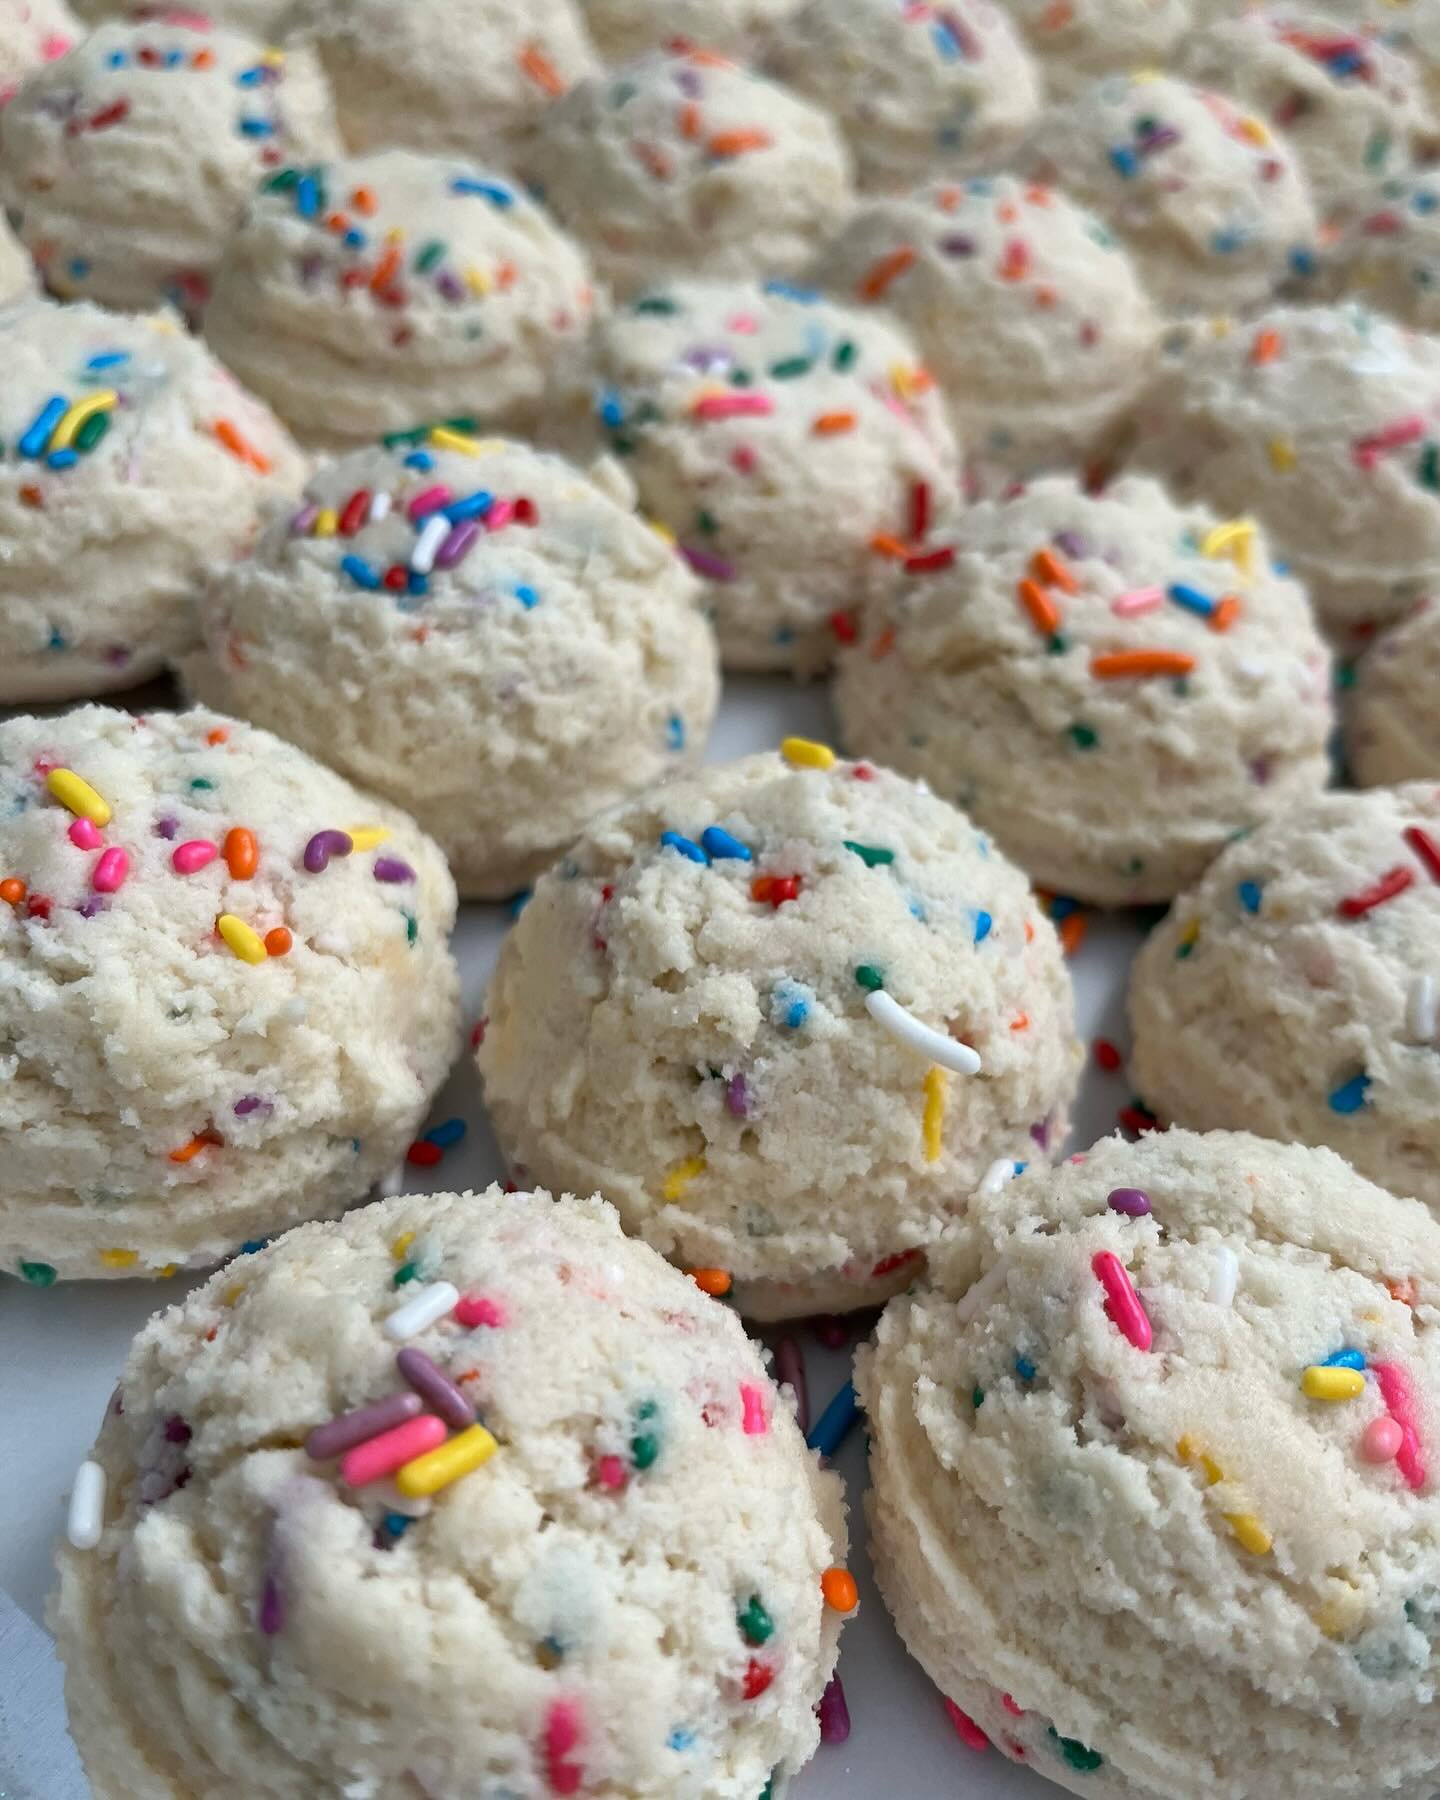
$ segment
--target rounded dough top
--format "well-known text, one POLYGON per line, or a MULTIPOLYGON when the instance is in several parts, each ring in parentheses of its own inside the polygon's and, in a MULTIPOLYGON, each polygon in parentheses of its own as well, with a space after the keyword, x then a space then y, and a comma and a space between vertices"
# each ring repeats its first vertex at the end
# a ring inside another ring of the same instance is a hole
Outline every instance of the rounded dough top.
POLYGON ((579 0, 588 30, 604 57, 611 62, 623 62, 681 39, 741 59, 752 56, 765 45, 773 28, 794 10, 800 0, 579 0))
POLYGON ((1440 692, 1440 611, 1432 600, 1380 635, 1357 664, 1355 685, 1349 697, 1346 749, 1350 771, 1359 784, 1368 787, 1425 779, 1440 780, 1440 710, 1435 701, 1440 692))
POLYGON ((81 34, 81 29, 65 0, 9 0, 0 10, 0 108, 11 98, 24 75, 42 63, 55 60, 67 53, 81 34))
POLYGON ((1067 0, 1060 6, 1053 0, 1000 0, 1023 33, 1033 54, 1040 60, 1048 90, 1062 98, 1100 75, 1154 67, 1165 64, 1192 25, 1192 0, 1067 0))

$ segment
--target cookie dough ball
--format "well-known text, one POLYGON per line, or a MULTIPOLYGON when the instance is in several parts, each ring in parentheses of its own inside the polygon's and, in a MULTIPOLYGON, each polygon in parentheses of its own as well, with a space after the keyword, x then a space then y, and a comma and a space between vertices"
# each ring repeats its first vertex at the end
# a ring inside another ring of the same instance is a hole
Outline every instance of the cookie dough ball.
POLYGON ((580 0, 581 11, 592 39, 609 62, 623 62, 684 38, 711 50, 742 59, 760 50, 776 25, 793 12, 800 0, 580 0))
POLYGON ((167 299, 194 316, 203 308, 220 254, 260 177, 288 160, 325 156, 336 148, 329 98, 310 59, 286 56, 237 33, 211 29, 187 15, 139 24, 104 24, 69 54, 28 76, 0 120, 0 198, 53 293, 141 311, 167 299))
MULTIPOLYGON (((286 32, 294 11, 294 0, 205 0, 203 16, 214 24, 245 33, 268 42, 278 41, 286 32)), ((155 0, 73 0, 74 10, 83 21, 92 26, 113 18, 147 19, 165 15, 169 9, 155 0)))
POLYGON ((1440 1208, 1440 1090, 1435 974, 1440 944, 1440 797, 1433 783, 1320 796, 1229 847, 1147 942, 1135 964, 1129 1001, 1136 1039, 1130 1073, 1157 1114, 1196 1129, 1234 1127, 1289 1141, 1330 1145, 1369 1178, 1440 1208))
POLYGON ((43 1285, 60 1277, 149 1276, 212 1264, 243 1243, 352 1204, 398 1162, 447 1071, 458 1042, 458 975, 446 941, 455 916, 455 890, 441 854, 404 813, 371 799, 278 738, 204 710, 142 718, 91 706, 54 718, 18 717, 0 725, 0 1039, 8 1047, 0 1117, 7 1144, 7 1179, 0 1200, 0 1267, 43 1285))
POLYGON ((21 80, 31 69, 65 55, 80 35, 80 28, 65 0, 5 0, 0 6, 0 108, 12 98, 21 80))
POLYGON ((1107 906, 1168 900, 1199 875, 1231 836, 1312 797, 1329 778, 1330 663, 1301 586, 1273 571, 1264 539, 1251 520, 1220 521, 1208 509, 1178 507, 1154 481, 1130 476, 1093 498, 1071 477, 1045 478, 1009 500, 975 506, 930 542, 923 573, 898 575, 885 601, 870 612, 865 637, 843 652, 835 695, 847 746, 919 779, 961 806, 1042 886, 1107 906))
POLYGON ((457 439, 467 449, 372 449, 322 467, 307 487, 300 510, 272 522, 252 559, 218 575, 200 606, 206 650, 185 665, 189 684, 203 699, 283 734, 366 789, 408 809, 444 848, 463 894, 497 899, 523 888, 603 809, 700 758, 719 695, 715 639, 698 608, 698 584, 670 545, 641 519, 559 458, 514 443, 457 439))
POLYGON ((231 370, 270 402, 306 443, 329 448, 348 447, 426 420, 465 415, 478 423, 528 431, 539 418, 553 366, 563 351, 583 339, 594 306, 589 271, 579 247, 510 179, 447 159, 391 150, 317 167, 284 169, 271 178, 224 254, 206 321, 206 337, 231 370))
POLYGON ((1440 691, 1440 613, 1427 601, 1411 618, 1385 631, 1360 661, 1350 702, 1346 747, 1349 769, 1359 785, 1368 787, 1424 779, 1440 779, 1440 712, 1435 703, 1440 691))
POLYGON ((1220 95, 1160 75, 1111 76, 1044 115, 1017 159, 1020 169, 1044 181, 1062 183, 1077 200, 1100 215, 1128 247, 1151 294, 1171 313, 1210 313, 1241 309, 1266 301, 1283 283, 1314 270, 1317 217, 1303 176, 1292 153, 1257 118, 1244 114, 1220 95))
POLYGON ((1401 617, 1440 580, 1440 484, 1433 469, 1440 432, 1440 339, 1411 334, 1358 306, 1273 309, 1242 325, 1222 321, 1176 336, 1138 417, 1137 460, 1165 477, 1181 497, 1201 497, 1224 512, 1253 510, 1266 527, 1273 546, 1305 582, 1323 624, 1334 638, 1401 617))
POLYGON ((301 0, 292 19, 292 39, 314 47, 334 92, 342 137, 355 153, 397 144, 428 152, 496 159, 503 165, 572 84, 598 70, 599 63, 574 0, 407 0, 401 7, 384 0, 301 0))
POLYGON ((18 298, 31 292, 35 286, 35 271, 28 255, 5 223, 0 213, 0 305, 5 305, 18 298))
POLYGON ((1422 172, 1376 184, 1357 206, 1355 216, 1341 233, 1326 258, 1327 288, 1337 296, 1353 295, 1406 324, 1426 332, 1440 331, 1440 178, 1422 172))
POLYGON ((1078 1065, 1070 982, 1054 934, 1021 876, 954 808, 890 772, 836 760, 824 747, 787 739, 783 755, 761 754, 665 786, 596 822, 563 862, 543 878, 500 952, 479 1057, 489 1111, 506 1155, 531 1178, 606 1194, 631 1230, 681 1265, 726 1270, 741 1312, 763 1320, 877 1304, 916 1276, 926 1247, 996 1162, 1032 1157, 1063 1140, 1078 1065))
POLYGON ((1006 175, 959 184, 933 183, 905 197, 862 202, 814 265, 814 277, 838 297, 884 309, 908 328, 940 384, 966 452, 970 483, 977 490, 1002 489, 1043 469, 1081 465, 1102 449, 1145 385, 1161 327, 1128 258, 1100 223, 1060 194, 1006 175))
POLYGON ((682 48, 647 56, 577 86, 549 115, 547 128, 526 151, 525 169, 557 216, 587 244, 599 275, 621 293, 631 293, 653 281, 693 274, 728 276, 796 274, 852 202, 850 154, 829 115, 776 84, 707 52, 682 48))
POLYGON ((54 1614, 73 1729, 100 1800, 184 1800, 201 1791, 275 1795, 585 1795, 707 1800, 778 1790, 818 1743, 814 1709, 835 1662, 841 1616, 825 1603, 821 1580, 846 1554, 841 1485, 804 1446, 790 1395, 777 1391, 738 1321, 644 1246, 627 1241, 604 1203, 490 1190, 394 1200, 300 1231, 235 1262, 140 1333, 92 1457, 102 1494, 93 1549, 62 1548, 54 1614))
POLYGON ((1063 0, 1000 0, 1023 34, 1033 54, 1039 59, 1048 91, 1063 97, 1087 86, 1096 77, 1112 72, 1125 73, 1166 63, 1192 25, 1192 0, 1063 0))
POLYGON ((957 453, 934 383, 904 336, 890 326, 784 284, 682 281, 647 294, 596 326, 589 357, 556 424, 557 435, 608 446, 634 479, 644 509, 676 536, 684 557, 702 578, 727 667, 813 672, 827 664, 863 598, 881 585, 919 513, 946 516, 954 505, 957 453))
POLYGON ((779 27, 766 63, 773 73, 818 105, 831 108, 855 152, 860 186, 882 192, 905 190, 935 172, 963 173, 1004 163, 1039 110, 1040 76, 1003 9, 987 0, 971 0, 963 9, 940 12, 903 0, 811 0, 779 27))
POLYGON ((300 455, 270 411, 243 391, 171 315, 120 316, 84 303, 59 306, 36 298, 0 311, 0 704, 75 698, 136 685, 193 642, 192 599, 206 569, 249 549, 263 502, 298 489, 303 474, 300 455))
POLYGON ((1262 7, 1207 25, 1188 41, 1178 63, 1191 79, 1228 94, 1263 117, 1293 151, 1304 170, 1322 217, 1342 217, 1352 210, 1375 178, 1404 172, 1416 152, 1440 135, 1440 122, 1432 110, 1417 65, 1371 32, 1336 31, 1335 21, 1319 10, 1278 5, 1262 7))
POLYGON ((1112 1137, 1073 1162, 978 1196, 934 1259, 934 1285, 890 1304, 856 1371, 871 1430, 870 1546, 878 1582, 904 1639, 967 1730, 1071 1793, 1139 1800, 1350 1800, 1380 1792, 1420 1800, 1440 1779, 1440 1736, 1431 1695, 1432 1629, 1440 1603, 1440 1507, 1434 1471, 1440 1420, 1440 1229, 1421 1207, 1375 1188, 1331 1154, 1236 1135, 1173 1133, 1129 1145, 1112 1137))

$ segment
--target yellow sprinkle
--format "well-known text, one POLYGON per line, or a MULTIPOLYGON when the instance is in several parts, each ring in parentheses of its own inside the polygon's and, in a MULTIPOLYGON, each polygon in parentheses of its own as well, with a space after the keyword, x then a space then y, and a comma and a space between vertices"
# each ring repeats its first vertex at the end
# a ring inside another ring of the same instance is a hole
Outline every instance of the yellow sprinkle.
POLYGON ((828 745, 798 737, 787 737, 781 743, 780 750, 784 759, 792 765, 827 770, 834 766, 837 760, 835 753, 828 745))
POLYGON ((107 389, 95 392, 72 404, 62 417, 48 445, 48 450, 52 451, 70 447, 81 425, 94 414, 111 410, 119 402, 116 390, 107 389))
POLYGON ((666 543, 673 546, 677 541, 674 533, 658 520, 651 519, 647 521, 652 531, 666 543))
POLYGON ((1293 443, 1289 439, 1277 438, 1270 441, 1268 448, 1268 453, 1273 466, 1278 472, 1287 473, 1294 469, 1298 459, 1293 443))
POLYGON ((437 426, 430 429, 427 442, 434 447, 452 450, 465 455, 476 456, 483 454, 480 444, 474 436, 441 426, 437 426))
POLYGON ((1253 574, 1253 547, 1256 528, 1252 520, 1243 518, 1218 524, 1204 538, 1201 545, 1202 552, 1207 558, 1228 554, 1238 569, 1247 577, 1253 574))
POLYGON ((333 509, 323 509, 318 513, 313 526, 313 535, 317 537, 328 538, 336 535, 338 528, 338 513, 333 509))
POLYGON ((1188 1434, 1179 1440, 1177 1447, 1177 1456, 1182 1462, 1198 1464, 1203 1470, 1210 1485, 1215 1485, 1224 1479, 1222 1471, 1212 1458, 1201 1449, 1188 1434))
POLYGON ((1198 939, 1200 935, 1200 924, 1198 919, 1192 919, 1181 928, 1178 941, 1181 946, 1193 945, 1198 939))
POLYGON ((216 922, 217 931, 236 957, 249 964, 259 964, 267 960, 268 955, 263 939, 246 922, 235 915, 227 913, 219 916, 216 922))
POLYGON ((404 1262, 407 1252, 417 1233, 413 1230, 400 1234, 391 1245, 391 1254, 397 1262, 404 1262))
POLYGON ((353 851, 362 852, 375 848, 392 836, 388 828, 376 826, 349 827, 346 834, 351 838, 353 851))
POLYGON ((1261 120, 1252 115, 1246 115, 1237 122, 1240 134, 1258 146, 1266 146, 1272 141, 1269 131, 1261 120))
POLYGON ((172 1262, 161 1266, 156 1272, 157 1278, 162 1279, 172 1278, 178 1271, 179 1265, 172 1262))
POLYGON ((1344 1401, 1356 1398, 1364 1393, 1366 1385, 1362 1371, 1348 1368, 1311 1365, 1304 1370, 1301 1383, 1304 1394, 1311 1399, 1325 1401, 1344 1401))
POLYGON ((1245 1550, 1256 1555, 1264 1555, 1272 1549, 1273 1539, 1254 1514, 1224 1514, 1226 1521, 1236 1539, 1245 1550))
POLYGON ((707 1159, 702 1155, 697 1155, 675 1165, 666 1175, 662 1189, 663 1198, 668 1202, 680 1199, 691 1182, 707 1168, 707 1159))
POLYGON ((108 1268, 127 1268, 133 1266, 138 1260, 138 1252, 132 1249, 117 1248, 98 1251, 100 1261, 108 1268))
POLYGON ((228 1308, 234 1307, 245 1291, 245 1283, 234 1283, 225 1290, 221 1297, 222 1304, 228 1308))
POLYGON ((262 52, 260 60, 267 66, 274 68, 283 67, 286 59, 286 53, 278 47, 267 47, 262 52))
POLYGON ((493 282, 487 273, 474 265, 467 265, 463 272, 465 282, 470 291, 478 297, 485 297, 493 290, 493 282))
POLYGON ((435 1449, 403 1465, 394 1477, 399 1492, 407 1498, 416 1499, 431 1495, 484 1464, 498 1449, 497 1442, 483 1425, 474 1424, 435 1449))
POLYGON ((47 777, 47 786, 51 794, 73 814, 87 819, 101 829, 110 822, 112 815, 110 806, 89 784, 71 770, 58 768, 50 771, 47 777))
POLYGON ((925 1158, 927 1162, 936 1162, 940 1157, 943 1145, 943 1132, 947 1085, 947 1075, 941 1067, 934 1065, 927 1071, 923 1085, 925 1100, 923 1127, 925 1158))
POLYGON ((930 385, 930 378, 924 369, 902 363, 894 363, 889 371, 892 388, 903 398, 910 399, 925 393, 930 385))

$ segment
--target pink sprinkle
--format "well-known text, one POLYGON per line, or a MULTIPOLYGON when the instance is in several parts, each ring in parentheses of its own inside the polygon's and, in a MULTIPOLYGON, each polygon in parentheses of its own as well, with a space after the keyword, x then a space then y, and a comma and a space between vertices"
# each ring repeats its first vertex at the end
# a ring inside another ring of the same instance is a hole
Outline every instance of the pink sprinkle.
POLYGON ((119 890, 127 878, 129 867, 128 853, 121 848, 113 847, 102 854, 97 863, 92 878, 92 884, 95 891, 101 893, 113 893, 119 890))
POLYGON ((756 335, 761 327, 761 322, 755 314, 742 313, 733 315, 726 321, 726 330, 743 335, 756 335))
POLYGON ((1137 617, 1154 610, 1164 603, 1164 589, 1158 585, 1128 591, 1111 602, 1111 613, 1121 617, 1137 617))
POLYGON ((1002 1704, 1007 1712, 1013 1716, 1018 1717, 1024 1717, 1024 1709, 1017 1704, 1009 1693, 1003 1693, 1002 1698, 1002 1704))
POLYGON ((1092 1257, 1092 1269, 1106 1294, 1105 1309, 1112 1322, 1127 1340, 1137 1349, 1150 1350, 1153 1339, 1151 1323, 1124 1265, 1112 1251, 1099 1251, 1092 1257))
POLYGON ((198 871, 214 859, 218 853, 217 844, 208 840, 190 840, 176 848, 172 855, 172 865, 179 874, 188 875, 198 871))
POLYGON ((408 504, 406 509, 408 517, 414 521, 444 506, 453 498, 452 489, 442 484, 437 484, 414 496, 408 504))
POLYGON ((1394 1460, 1402 1447, 1404 1440, 1404 1431, 1394 1418, 1387 1415, 1373 1420, 1362 1435, 1361 1448, 1363 1456, 1370 1462, 1381 1464, 1394 1460))
POLYGON ((1401 1429, 1402 1437, 1396 1457, 1397 1466, 1408 1485, 1417 1490, 1425 1484, 1426 1468, 1421 1447, 1418 1415, 1409 1378, 1403 1369, 1394 1363, 1371 1365, 1390 1416, 1401 1429))
POLYGON ((755 392, 733 392, 702 396, 691 408, 693 416, 709 421, 745 416, 764 416, 774 412, 774 399, 767 394, 755 392))
POLYGON ((573 1700, 557 1700, 551 1706, 546 1716, 543 1733, 543 1749, 547 1779, 552 1792, 565 1797, 579 1792, 583 1776, 582 1766, 569 1758, 579 1745, 582 1737, 580 1704, 573 1700))
POLYGON ((984 1731, 947 1696, 944 1705, 956 1734, 965 1745, 976 1752, 990 1749, 990 1741, 984 1731))
POLYGON ((743 1427, 745 1435, 763 1435, 769 1431, 769 1421, 764 1392, 755 1385, 742 1383, 740 1389, 743 1407, 743 1427))
POLYGON ((748 475, 753 473, 758 464, 758 455, 752 446, 741 444, 732 451, 730 459, 733 467, 740 473, 748 475))
POLYGON ((599 1458, 594 1465, 595 1478, 600 1486, 610 1491, 618 1491, 626 1485, 628 1474, 625 1463, 619 1456, 607 1455, 599 1458))
POLYGON ((502 1327, 505 1323, 505 1315, 501 1304, 492 1298, 473 1294, 468 1294, 461 1297, 454 1309, 453 1316, 465 1327, 502 1327))
POLYGON ((66 36, 55 32, 47 35, 43 41, 41 49, 42 58, 47 62, 55 61, 67 54, 72 46, 72 40, 66 36))
POLYGON ((1372 468, 1383 451, 1401 447, 1425 436, 1425 421, 1419 414, 1409 416, 1381 429, 1367 437, 1357 440, 1352 447, 1352 454, 1357 464, 1364 469, 1372 468))
POLYGON ((490 532, 496 532, 508 525, 514 520, 516 512, 516 503, 510 499, 497 499, 487 511, 484 518, 485 529, 490 532))
POLYGON ((407 1462, 437 1447, 447 1437, 447 1430, 442 1420, 430 1414, 423 1414, 357 1446, 345 1454, 340 1465, 341 1478, 349 1487, 360 1487, 393 1473, 407 1462))
POLYGON ((92 820, 85 818, 77 817, 69 824, 68 835, 71 843, 78 848, 86 851, 99 849, 103 842, 100 832, 92 820))

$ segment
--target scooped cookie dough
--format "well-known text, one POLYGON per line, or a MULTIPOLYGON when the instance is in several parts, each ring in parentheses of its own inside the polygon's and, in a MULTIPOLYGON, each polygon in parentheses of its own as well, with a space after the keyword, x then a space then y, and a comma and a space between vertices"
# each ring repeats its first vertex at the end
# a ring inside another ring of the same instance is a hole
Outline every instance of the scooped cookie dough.
POLYGON ((272 522, 253 558, 217 576, 200 606, 206 650, 185 664, 188 685, 205 700, 279 732, 366 789, 405 807, 441 843, 465 895, 498 899, 524 888, 602 809, 700 759, 718 698, 716 644, 698 606, 698 584, 668 541, 570 465, 518 444, 455 437, 454 446, 363 450, 318 470, 299 508, 272 522))
POLYGON ((1285 283, 1314 270, 1317 214, 1298 164, 1290 150, 1257 119, 1218 94, 1165 76, 1112 76, 1043 115, 1018 157, 1018 167, 1039 179, 1063 185, 1074 198, 1100 215, 1128 247, 1149 291, 1168 311, 1188 314, 1239 310, 1267 301, 1285 283))
POLYGON ((1440 178, 1420 172, 1379 182, 1357 201, 1354 216, 1332 245, 1326 257, 1326 290, 1334 297, 1350 295, 1425 333, 1440 331, 1440 178))
MULTIPOLYGON (((294 13, 294 0, 205 0, 203 15, 216 25, 245 33, 268 42, 277 42, 286 32, 294 13)), ((146 19, 164 15, 168 8, 154 0, 71 0, 77 15, 90 26, 115 18, 146 19)))
POLYGON ((1192 25, 1192 0, 1062 0, 999 0, 1024 35, 1033 54, 1040 60, 1048 91, 1063 97, 1089 85, 1096 77, 1113 72, 1128 73, 1165 64, 1192 25))
POLYGON ((32 291, 36 284, 35 271, 28 255, 11 232, 0 214, 0 305, 5 305, 32 291))
POLYGON ((793 739, 783 748, 672 782, 597 821, 562 863, 543 877, 500 952, 479 1054, 488 1107, 504 1152, 529 1178, 606 1194, 629 1229, 683 1266, 725 1270, 741 1311, 762 1320, 877 1304, 917 1275, 926 1247, 996 1162, 1028 1159, 1062 1142, 1079 1067, 1070 982, 1054 934, 1021 876, 956 810, 897 776, 793 739))
POLYGON ((168 300, 193 316, 202 311, 221 252, 261 176, 290 160, 323 157, 337 149, 329 97, 311 59, 270 49, 236 32, 212 30, 189 14, 133 24, 104 24, 65 56, 28 76, 5 110, 0 139, 0 198, 53 293, 141 311, 168 300))
POLYGON ((863 201, 814 264, 813 277, 839 298, 884 309, 908 328, 939 382, 966 453, 968 482, 974 491, 1000 491, 1040 471, 1084 464, 1106 445, 1150 375, 1161 326, 1129 259, 1099 221, 1057 192, 1006 175, 956 184, 936 181, 906 197, 863 201))
POLYGON ((225 252, 206 319, 206 337, 229 367, 279 412, 307 444, 343 448, 429 420, 465 416, 482 425, 532 430, 541 413, 556 359, 583 339, 594 307, 588 267, 578 246, 509 179, 450 159, 392 150, 315 167, 288 167, 273 174, 225 252))
POLYGON ((554 430, 568 441, 608 446, 635 481, 643 508, 675 536, 686 559, 702 579, 728 667, 813 672, 829 662, 837 642, 853 632, 855 608, 884 582, 918 521, 953 511, 958 455, 934 384, 906 338, 893 327, 783 283, 681 282, 653 290, 601 322, 554 430))
POLYGON ((799 0, 580 0, 580 7, 592 39, 609 62, 623 62, 682 39, 739 59, 753 58, 765 46, 774 27, 794 10, 799 0))
POLYGON ((1440 1434, 1440 1228, 1422 1207, 1373 1187, 1332 1154, 1235 1135, 1174 1132, 1131 1145, 1109 1138, 1069 1164, 978 1195, 932 1257, 932 1285, 891 1303, 856 1368, 871 1433, 870 1545, 877 1579, 905 1642, 944 1695, 966 1743, 994 1748, 1075 1794, 1133 1800, 1350 1800, 1383 1793, 1423 1800, 1440 1780, 1440 1737, 1431 1696, 1432 1639, 1440 1597, 1440 1506, 1434 1473, 1440 1434))
POLYGON ((810 0, 775 29, 766 67, 798 93, 833 111, 855 154, 860 186, 881 192, 900 191, 939 173, 961 174, 995 166, 1008 158, 1040 108, 1041 76, 1002 7, 980 0, 941 10, 903 0, 810 0))
POLYGON ((1198 1129, 1234 1126, 1284 1140, 1331 1146, 1369 1178, 1440 1209, 1440 1039, 1436 1019, 1437 972, 1440 968, 1440 795, 1432 783, 1318 797, 1228 848, 1143 947, 1134 969, 1129 1002, 1136 1038, 1130 1073, 1158 1115, 1198 1129))
POLYGON ((1153 480, 1128 476, 1093 498, 1069 477, 1054 476, 1005 501, 978 505, 930 541, 921 573, 900 575, 867 619, 865 636, 842 652, 835 697, 847 747, 919 779, 966 810, 1042 887, 1109 906, 1168 900, 1200 874, 1230 837, 1319 793, 1329 779, 1330 662, 1301 586, 1273 571, 1264 537, 1249 519, 1221 521, 1207 509, 1178 507, 1153 480))
POLYGON ((0 10, 0 108, 12 98, 21 80, 31 69, 65 55, 80 35, 80 28, 65 0, 8 0, 0 10))
POLYGON ((300 454, 268 409, 246 394, 172 316, 118 316, 82 302, 60 307, 37 298, 0 310, 0 688, 0 704, 79 698, 143 682, 194 640, 191 604, 205 569, 249 549, 263 501, 297 490, 303 476, 300 454))
POLYGON ((660 280, 686 276, 793 275, 811 258, 819 242, 837 226, 852 199, 851 157, 830 115, 778 85, 706 51, 682 48, 648 55, 581 84, 555 106, 524 157, 524 170, 556 214, 587 245, 599 276, 623 295, 660 280))
POLYGON ((352 1204, 399 1161, 458 1047, 458 975, 446 941, 455 916, 455 889, 439 851, 405 815, 366 796, 277 738, 204 710, 139 718, 94 706, 51 718, 20 717, 0 724, 0 1042, 6 1047, 0 1118, 7 1144, 7 1177, 0 1203, 0 1267, 43 1286, 59 1277, 151 1276, 214 1263, 243 1243, 352 1204))
POLYGON ((66 1666, 70 1722, 100 1800, 180 1800, 206 1789, 298 1799, 315 1793, 578 1795, 700 1800, 778 1789, 817 1745, 816 1705, 835 1661, 841 1616, 824 1597, 848 1586, 841 1485, 804 1446, 790 1397, 776 1390, 737 1320, 644 1246, 626 1240, 605 1204, 490 1190, 387 1201, 240 1258, 140 1333, 84 1476, 102 1490, 79 1547, 63 1547, 53 1620, 66 1666))
POLYGON ((1264 523, 1273 547, 1305 582, 1323 625, 1336 638, 1401 617, 1440 580, 1440 339, 1407 333, 1380 316, 1355 306, 1275 308, 1241 325, 1222 321, 1175 336, 1138 418, 1137 461, 1163 476, 1182 498, 1201 497, 1225 513, 1250 509, 1264 523))
POLYGON ((1435 703, 1440 691, 1440 611, 1429 601, 1408 618, 1381 634, 1359 662, 1348 709, 1347 760, 1357 784, 1368 787, 1425 779, 1440 779, 1440 710, 1435 703))
POLYGON ((541 121, 555 99, 600 66, 573 0, 427 0, 409 0, 401 7, 384 0, 300 0, 291 20, 291 40, 314 48, 333 90, 343 139, 352 153, 399 145, 423 151, 497 160, 503 167, 541 121))
POLYGON ((1403 52, 1388 47, 1376 33, 1340 29, 1324 11, 1281 4, 1257 8, 1207 25, 1187 41, 1178 64, 1195 82, 1224 92, 1261 115, 1293 151, 1302 166, 1322 218, 1338 218, 1350 213, 1376 178, 1405 173, 1415 154, 1440 137, 1440 123, 1431 107, 1419 69, 1403 52))

